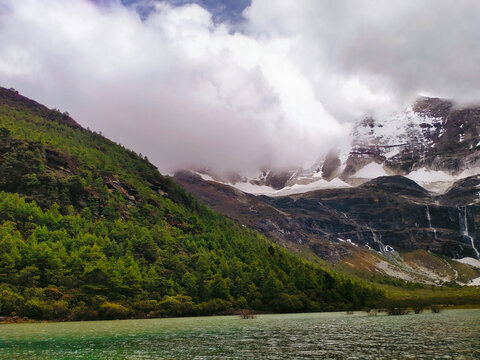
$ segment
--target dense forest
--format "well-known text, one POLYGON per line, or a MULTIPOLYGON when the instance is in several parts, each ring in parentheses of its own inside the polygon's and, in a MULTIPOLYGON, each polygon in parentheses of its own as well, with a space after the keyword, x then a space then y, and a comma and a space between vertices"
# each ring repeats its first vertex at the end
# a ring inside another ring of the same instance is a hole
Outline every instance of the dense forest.
POLYGON ((146 158, 80 126, 65 113, 47 108, 19 95, 16 91, 0 88, 0 314, 4 316, 18 315, 36 319, 70 319, 76 320, 174 316, 227 313, 237 309, 248 308, 260 311, 288 312, 357 309, 375 304, 385 296, 378 289, 326 271, 274 244, 260 235, 212 211, 199 203, 169 178, 162 176, 146 158))

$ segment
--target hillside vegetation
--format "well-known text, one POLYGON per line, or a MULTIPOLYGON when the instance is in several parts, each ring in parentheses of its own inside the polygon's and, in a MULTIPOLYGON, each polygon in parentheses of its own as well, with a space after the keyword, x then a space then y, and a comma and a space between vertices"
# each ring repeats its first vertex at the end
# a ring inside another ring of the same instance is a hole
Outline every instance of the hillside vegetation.
POLYGON ((148 160, 98 134, 82 128, 65 113, 48 109, 10 90, 0 88, 0 314, 4 316, 16 315, 39 319, 107 319, 137 317, 176 316, 220 313, 242 308, 281 312, 357 309, 382 301, 383 293, 375 288, 331 273, 290 253, 256 233, 241 226, 202 205, 169 178, 162 176, 148 160))

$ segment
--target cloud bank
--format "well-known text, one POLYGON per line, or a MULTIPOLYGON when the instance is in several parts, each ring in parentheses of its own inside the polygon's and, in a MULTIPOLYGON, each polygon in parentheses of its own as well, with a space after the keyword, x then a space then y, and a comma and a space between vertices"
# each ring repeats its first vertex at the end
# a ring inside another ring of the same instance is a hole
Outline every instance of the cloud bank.
POLYGON ((149 12, 140 16, 133 6, 125 6, 116 1, 60 0, 0 0, 0 85, 14 87, 23 94, 45 104, 68 112, 83 125, 102 132, 110 138, 144 154, 164 172, 194 165, 226 170, 253 171, 264 166, 309 165, 346 133, 349 123, 366 111, 390 111, 409 102, 420 93, 452 98, 462 102, 480 100, 480 3, 474 0, 374 1, 322 1, 254 0, 244 11, 244 20, 234 25, 214 19, 211 13, 197 4, 174 5, 163 2, 141 1, 142 6, 148 5, 149 12))

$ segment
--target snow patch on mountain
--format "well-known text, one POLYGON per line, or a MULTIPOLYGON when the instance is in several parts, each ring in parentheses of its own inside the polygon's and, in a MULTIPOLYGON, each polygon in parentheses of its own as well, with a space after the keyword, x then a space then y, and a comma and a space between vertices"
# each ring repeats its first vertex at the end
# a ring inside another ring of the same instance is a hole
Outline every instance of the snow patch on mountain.
POLYGON ((323 179, 306 184, 295 184, 291 186, 286 187, 271 194, 266 194, 264 195, 277 196, 283 196, 302 193, 313 191, 321 189, 334 188, 347 188, 352 186, 338 178, 335 178, 330 181, 323 180, 323 179))
POLYGON ((248 182, 241 182, 233 184, 226 184, 236 188, 244 192, 256 195, 263 195, 275 197, 284 196, 308 192, 322 189, 333 188, 346 188, 352 186, 337 178, 330 181, 322 180, 324 179, 319 180, 306 184, 295 184, 291 186, 285 187, 283 189, 277 190, 267 186, 255 185, 248 182))
POLYGON ((465 258, 457 259, 453 259, 456 261, 473 266, 474 267, 480 268, 480 260, 470 257, 463 257, 465 258))
POLYGON ((426 189, 433 192, 440 193, 444 193, 453 183, 457 181, 480 173, 480 169, 476 168, 465 170, 457 175, 449 174, 440 170, 432 170, 424 168, 417 169, 404 176, 414 181, 426 189))
POLYGON ((437 171, 424 168, 416 169, 405 176, 414 181, 426 189, 432 192, 439 193, 443 193, 456 181, 465 177, 470 176, 468 175, 460 174, 456 176, 447 173, 443 171, 437 170, 437 171))
POLYGON ((258 185, 253 182, 254 180, 231 183, 226 181, 222 181, 202 172, 194 172, 204 180, 211 181, 234 187, 243 192, 255 195, 265 195, 275 197, 303 193, 316 190, 330 188, 346 188, 352 186, 338 178, 335 178, 329 181, 322 179, 302 184, 298 183, 283 188, 279 190, 277 190, 269 186, 263 185, 258 185))
POLYGON ((202 178, 203 180, 208 181, 215 181, 216 183, 216 180, 212 177, 209 175, 199 172, 195 172, 195 174, 196 174, 202 178))
POLYGON ((386 146, 385 153, 389 153, 393 151, 395 146, 402 147, 408 145, 413 141, 417 141, 421 143, 431 143, 431 141, 425 134, 438 131, 437 137, 442 137, 444 130, 442 124, 442 118, 438 117, 431 117, 413 110, 413 105, 403 112, 389 115, 379 120, 375 120, 371 118, 364 119, 355 129, 353 135, 359 144, 374 144, 380 146, 386 146))
POLYGON ((471 286, 480 286, 480 277, 473 279, 466 285, 471 286))
POLYGON ((272 196, 270 195, 274 194, 279 190, 276 190, 271 187, 263 185, 256 185, 249 182, 238 182, 234 184, 226 184, 234 187, 244 192, 249 193, 255 195, 267 195, 272 196))
POLYGON ((371 162, 362 168, 353 175, 353 177, 358 178, 363 178, 372 179, 383 176, 388 176, 388 175, 384 169, 383 165, 373 162, 371 162))
POLYGON ((424 183, 426 184, 436 182, 453 182, 459 179, 459 176, 454 176, 443 171, 437 171, 429 170, 425 168, 420 168, 420 169, 410 172, 406 177, 418 183, 424 183))

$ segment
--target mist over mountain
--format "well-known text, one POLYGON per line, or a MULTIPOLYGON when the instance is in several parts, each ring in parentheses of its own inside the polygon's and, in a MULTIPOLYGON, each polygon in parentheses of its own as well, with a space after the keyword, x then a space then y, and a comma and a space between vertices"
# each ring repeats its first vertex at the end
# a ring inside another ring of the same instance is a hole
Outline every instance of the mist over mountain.
POLYGON ((449 100, 424 97, 418 99, 410 106, 400 112, 377 117, 367 116, 360 118, 352 127, 350 133, 346 135, 324 155, 319 156, 315 162, 308 167, 296 166, 280 168, 260 168, 252 176, 239 172, 221 172, 206 168, 191 168, 205 180, 212 180, 233 186, 248 193, 278 196, 300 193, 326 188, 346 188, 359 185, 369 180, 382 176, 403 175, 431 191, 443 194, 455 181, 480 173, 479 118, 480 106, 462 106, 449 100))

